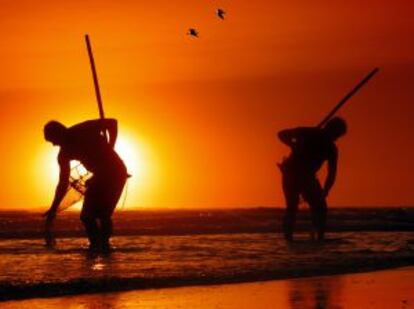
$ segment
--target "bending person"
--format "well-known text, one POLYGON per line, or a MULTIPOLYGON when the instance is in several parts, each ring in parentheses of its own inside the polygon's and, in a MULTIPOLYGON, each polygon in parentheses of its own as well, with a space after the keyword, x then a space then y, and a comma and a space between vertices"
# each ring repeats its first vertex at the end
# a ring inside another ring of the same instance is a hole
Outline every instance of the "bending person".
POLYGON ((283 228, 285 239, 289 241, 293 239, 294 224, 299 203, 300 195, 310 205, 313 226, 319 240, 323 240, 326 226, 327 206, 326 198, 335 182, 337 168, 338 150, 335 143, 338 138, 346 134, 347 128, 346 122, 342 118, 336 117, 330 120, 323 128, 307 127, 302 127, 280 131, 278 135, 280 140, 292 149, 291 154, 280 166, 282 173, 282 182, 283 190, 286 202, 286 209, 283 222, 283 228), (328 174, 323 187, 321 185, 316 175, 322 165, 326 160, 328 163, 328 174))
POLYGON ((114 149, 117 136, 117 121, 113 119, 103 119, 86 121, 68 128, 56 121, 49 121, 44 128, 44 139, 61 148, 57 158, 60 170, 59 180, 51 207, 45 214, 47 222, 52 222, 56 215, 57 210, 69 186, 70 166, 70 160, 80 161, 87 170, 93 173, 93 177, 88 181, 80 218, 85 228, 89 241, 89 248, 94 251, 110 251, 110 239, 112 232, 112 214, 122 193, 128 174, 124 163, 114 149))

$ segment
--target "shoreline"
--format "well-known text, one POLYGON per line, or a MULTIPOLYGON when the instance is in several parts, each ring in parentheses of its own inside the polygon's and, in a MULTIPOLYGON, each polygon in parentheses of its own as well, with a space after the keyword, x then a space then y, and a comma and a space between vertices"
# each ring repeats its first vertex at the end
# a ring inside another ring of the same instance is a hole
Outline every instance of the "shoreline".
POLYGON ((414 266, 360 273, 324 276, 245 283, 202 286, 194 286, 130 291, 92 294, 23 300, 6 301, 1 303, 2 309, 19 308, 28 308, 32 309, 43 308, 47 309, 67 307, 74 308, 134 308, 138 307, 145 308, 218 308, 268 308, 272 306, 279 308, 359 308, 363 307, 376 308, 411 308, 414 304, 414 296, 411 292, 414 288, 414 266))
POLYGON ((317 273, 312 269, 307 270, 301 269, 299 273, 293 273, 289 272, 285 274, 279 272, 266 271, 251 273, 248 272, 231 276, 220 277, 203 278, 203 276, 193 277, 173 277, 155 278, 153 281, 146 278, 124 278, 110 277, 93 281, 87 280, 82 278, 68 282, 56 283, 50 283, 31 285, 18 285, 20 286, 6 285, 0 286, 0 304, 10 301, 28 300, 38 298, 73 297, 94 294, 119 293, 126 293, 130 291, 137 291, 159 290, 179 288, 190 288, 240 284, 257 284, 275 281, 307 279, 324 276, 332 277, 339 276, 353 275, 370 272, 392 271, 404 268, 410 268, 414 271, 414 261, 412 257, 403 258, 380 260, 368 260, 361 263, 357 263, 357 269, 352 265, 342 265, 341 269, 327 267, 317 273))

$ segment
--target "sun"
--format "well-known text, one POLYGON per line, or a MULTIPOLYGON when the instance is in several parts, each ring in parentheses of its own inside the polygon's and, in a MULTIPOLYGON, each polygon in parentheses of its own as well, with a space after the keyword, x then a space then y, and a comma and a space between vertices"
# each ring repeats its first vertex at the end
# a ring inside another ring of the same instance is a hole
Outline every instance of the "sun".
POLYGON ((132 174, 138 173, 143 171, 139 171, 139 166, 142 166, 142 157, 138 150, 137 146, 133 139, 126 135, 120 135, 117 139, 115 146, 116 151, 124 162, 126 166, 129 173, 132 174))
POLYGON ((150 190, 150 185, 154 172, 150 153, 147 145, 140 139, 134 135, 122 132, 118 137, 115 146, 115 150, 124 162, 131 177, 127 181, 126 187, 119 203, 127 209, 138 207, 143 203, 144 197, 150 190))

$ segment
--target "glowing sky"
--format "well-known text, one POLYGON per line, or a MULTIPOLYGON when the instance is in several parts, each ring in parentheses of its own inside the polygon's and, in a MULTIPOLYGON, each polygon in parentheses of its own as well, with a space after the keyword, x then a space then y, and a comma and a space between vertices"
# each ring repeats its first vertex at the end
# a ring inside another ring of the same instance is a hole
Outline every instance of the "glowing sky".
POLYGON ((412 184, 414 149, 413 135, 414 95, 413 1, 283 1, 265 0, 245 1, 14 1, 2 0, 0 14, 1 49, 0 57, 0 150, 2 154, 0 198, 1 208, 47 208, 52 198, 57 172, 55 160, 56 149, 43 141, 42 127, 49 119, 57 119, 68 125, 98 116, 83 35, 89 33, 92 40, 106 114, 119 120, 121 141, 136 160, 130 170, 133 175, 129 187, 127 205, 143 207, 240 207, 283 205, 279 175, 274 164, 289 151, 275 139, 275 133, 282 128, 316 124, 336 102, 376 65, 382 70, 340 113, 349 121, 349 134, 339 142, 340 155, 338 180, 330 198, 331 205, 414 205, 412 184), (221 21, 213 15, 218 6, 228 11, 227 20, 221 21), (190 26, 200 31, 200 39, 193 39, 185 34, 190 26))

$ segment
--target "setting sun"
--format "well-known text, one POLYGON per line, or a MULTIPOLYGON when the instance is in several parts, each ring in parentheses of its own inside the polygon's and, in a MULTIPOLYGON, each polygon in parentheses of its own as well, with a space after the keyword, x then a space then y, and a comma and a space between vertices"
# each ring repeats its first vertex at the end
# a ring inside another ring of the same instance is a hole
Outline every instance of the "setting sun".
MULTIPOLYGON (((147 153, 148 149, 135 138, 132 135, 121 133, 119 134, 115 147, 117 152, 125 163, 130 177, 127 183, 127 189, 125 189, 124 196, 126 193, 125 204, 125 208, 133 208, 141 206, 142 202, 142 197, 148 189, 149 180, 154 172, 151 168, 151 161, 147 153)), ((123 203, 125 197, 123 197, 119 204, 123 203)))
POLYGON ((138 172, 138 174, 142 172, 139 167, 143 167, 142 157, 139 152, 135 143, 129 138, 122 135, 118 137, 115 147, 117 152, 125 163, 130 174, 134 172, 138 172))

